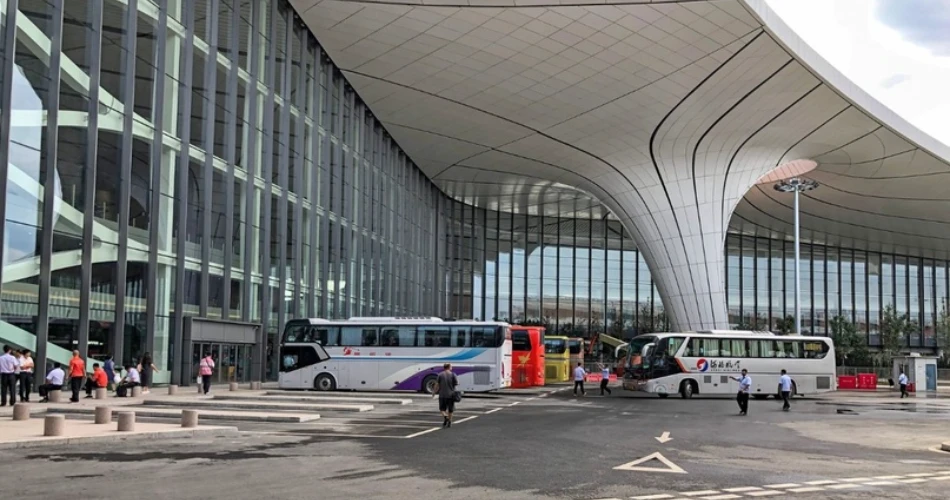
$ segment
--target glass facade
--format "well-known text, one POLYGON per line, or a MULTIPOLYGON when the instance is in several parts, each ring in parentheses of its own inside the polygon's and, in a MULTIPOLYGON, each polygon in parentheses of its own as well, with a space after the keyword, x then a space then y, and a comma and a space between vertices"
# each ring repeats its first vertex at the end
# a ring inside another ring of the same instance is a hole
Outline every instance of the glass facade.
MULTIPOLYGON (((110 352, 127 362, 150 350, 160 370, 155 381, 166 381, 186 316, 262 324, 272 346, 281 325, 290 318, 386 315, 436 315, 544 324, 550 331, 581 336, 602 332, 621 337, 670 327, 646 263, 619 223, 609 217, 579 218, 485 210, 448 198, 410 161, 350 87, 285 0, 0 0, 0 233, 3 237, 0 291, 0 340, 18 345, 37 345, 37 358, 64 361, 73 348, 94 356, 110 352)), ((829 318, 839 314, 852 319, 873 346, 879 344, 880 311, 890 303, 921 326, 906 342, 911 346, 934 346, 936 317, 948 299, 947 262, 806 244, 802 253, 804 331, 826 335, 829 318)), ((793 310, 793 251, 789 242, 731 234, 724 249, 732 326, 780 327, 779 321, 793 310)))
MULTIPOLYGON (((881 346, 880 325, 883 308, 891 304, 899 314, 907 314, 915 328, 904 340, 905 347, 914 348, 933 348, 937 346, 936 326, 940 315, 948 303, 948 262, 930 259, 802 243, 801 249, 801 309, 803 334, 830 335, 830 321, 838 315, 853 323, 860 334, 865 335, 870 346, 881 346)), ((747 329, 789 330, 794 326, 782 324, 783 319, 794 314, 794 242, 729 234, 726 247, 728 305, 731 327, 747 329)))
POLYGON ((0 111, 0 179, 3 184, 2 310, 0 339, 19 345, 32 345, 31 334, 52 344, 38 343, 38 355, 60 361, 74 348, 94 356, 113 351, 124 362, 151 351, 163 377, 176 351, 174 343, 186 315, 263 324, 272 337, 289 317, 435 313, 439 308, 436 268, 428 264, 439 259, 442 194, 406 157, 368 111, 285 1, 255 0, 2 0, 0 111))

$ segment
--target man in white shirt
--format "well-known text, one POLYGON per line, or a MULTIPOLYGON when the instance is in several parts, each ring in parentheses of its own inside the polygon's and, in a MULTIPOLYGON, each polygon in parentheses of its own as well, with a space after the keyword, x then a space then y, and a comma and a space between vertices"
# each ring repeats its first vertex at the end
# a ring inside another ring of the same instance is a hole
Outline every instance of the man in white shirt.
POLYGON ((785 369, 781 369, 780 385, 780 389, 783 400, 783 411, 790 411, 790 404, 789 399, 792 387, 792 381, 790 377, 787 373, 785 369))
POLYGON ((61 364, 57 362, 54 365, 54 369, 49 372, 46 377, 45 384, 39 386, 38 390, 41 397, 42 398, 40 402, 48 402, 49 392, 61 390, 65 379, 65 372, 62 368, 61 364))
POLYGON ((11 354, 12 348, 6 344, 3 348, 3 355, 0 355, 0 407, 7 405, 8 392, 11 406, 16 403, 16 395, 15 391, 17 374, 19 370, 19 363, 16 357, 11 354))
POLYGON ((116 397, 127 397, 130 388, 141 384, 141 380, 140 375, 135 366, 130 365, 126 365, 126 375, 118 385, 116 389, 116 397))
POLYGON ((898 381, 900 387, 901 395, 901 400, 905 397, 909 397, 909 393, 907 392, 908 378, 902 368, 899 376, 898 381))
POLYGON ((752 380, 748 375, 747 369, 743 369, 741 373, 741 377, 729 377, 739 382, 739 387, 737 395, 737 400, 740 410, 740 416, 747 416, 749 397, 751 388, 752 380))
POLYGON ((578 362, 577 366, 574 370, 574 388, 573 390, 575 398, 578 393, 578 388, 580 388, 581 395, 586 397, 586 392, 584 388, 584 382, 586 378, 587 374, 582 365, 582 363, 578 362))

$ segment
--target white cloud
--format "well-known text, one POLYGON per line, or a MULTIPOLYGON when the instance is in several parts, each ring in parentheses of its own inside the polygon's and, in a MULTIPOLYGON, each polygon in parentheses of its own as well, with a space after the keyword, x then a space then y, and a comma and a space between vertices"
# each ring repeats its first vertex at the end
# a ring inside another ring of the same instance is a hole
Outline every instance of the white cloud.
MULTIPOLYGON (((894 16, 893 7, 877 9, 875 2, 867 0, 768 0, 769 6, 814 49, 846 76, 870 94, 925 132, 946 144, 950 144, 950 92, 947 84, 950 80, 950 56, 940 54, 945 51, 935 50, 932 37, 925 40, 919 32, 914 32, 911 23, 899 23, 889 16, 887 25, 879 19, 878 14, 894 16)), ((914 2, 908 2, 908 8, 913 8, 914 2)), ((945 29, 950 35, 950 25, 945 29)))

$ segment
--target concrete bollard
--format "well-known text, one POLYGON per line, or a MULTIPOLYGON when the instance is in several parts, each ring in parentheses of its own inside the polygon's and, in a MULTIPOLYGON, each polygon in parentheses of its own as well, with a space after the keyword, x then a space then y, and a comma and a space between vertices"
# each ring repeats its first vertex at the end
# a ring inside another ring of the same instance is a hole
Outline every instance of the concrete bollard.
POLYGON ((44 421, 44 436, 62 436, 65 431, 65 415, 46 415, 44 421))
POLYGON ((118 420, 117 431, 122 432, 133 432, 135 429, 135 412, 118 412, 118 420))
POLYGON ((168 388, 168 395, 175 395, 177 394, 178 386, 179 385, 169 385, 168 388))
POLYGON ((23 403, 17 403, 13 405, 13 420, 17 421, 30 420, 30 405, 23 403))
POLYGON ((202 383, 198 383, 197 386, 197 390, 198 394, 203 394, 203 388, 202 383))
POLYGON ((107 389, 105 388, 96 388, 95 391, 95 399, 99 400, 103 400, 107 398, 107 389))
POLYGON ((262 383, 259 381, 254 381, 250 382, 250 389, 253 390, 261 390, 262 388, 262 383))
POLYGON ((142 395, 142 387, 140 386, 133 386, 132 389, 131 393, 131 397, 141 397, 142 395))
POLYGON ((192 428, 197 427, 198 423, 198 410, 186 410, 182 410, 181 419, 181 426, 184 428, 192 428))
POLYGON ((236 382, 230 382, 229 385, 229 391, 237 391, 238 389, 238 383, 236 382))
POLYGON ((66 399, 62 390, 53 390, 48 393, 48 401, 51 403, 61 403, 66 399))
POLYGON ((112 410, 110 407, 100 406, 95 407, 95 424, 106 424, 111 423, 112 417, 112 410))

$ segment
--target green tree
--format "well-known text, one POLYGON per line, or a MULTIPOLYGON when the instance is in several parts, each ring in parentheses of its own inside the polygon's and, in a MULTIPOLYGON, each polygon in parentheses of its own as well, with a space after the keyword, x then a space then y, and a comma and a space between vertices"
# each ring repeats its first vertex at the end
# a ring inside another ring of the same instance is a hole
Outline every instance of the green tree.
POLYGON ((834 342, 837 359, 838 363, 843 366, 847 365, 849 360, 854 364, 862 360, 866 360, 869 353, 865 338, 858 334, 854 324, 845 318, 839 315, 834 317, 829 323, 832 338, 834 342))
POLYGON ((893 305, 887 304, 882 312, 881 324, 880 326, 882 346, 881 357, 882 365, 886 366, 890 364, 893 358, 899 354, 904 343, 905 336, 912 328, 912 324, 907 314, 901 314, 897 312, 893 305))
POLYGON ((776 329, 780 334, 785 335, 795 333, 795 318, 791 315, 786 315, 784 318, 776 320, 776 329))

